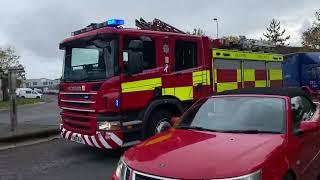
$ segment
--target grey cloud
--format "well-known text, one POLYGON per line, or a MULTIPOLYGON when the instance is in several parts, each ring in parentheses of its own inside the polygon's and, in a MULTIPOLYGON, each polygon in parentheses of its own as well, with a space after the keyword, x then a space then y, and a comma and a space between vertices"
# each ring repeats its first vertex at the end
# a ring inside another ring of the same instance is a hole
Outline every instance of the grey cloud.
MULTIPOLYGON (((40 0, 12 0, 4 2, 5 6, 0 6, 0 32, 1 36, 5 36, 6 43, 16 47, 18 51, 25 51, 34 54, 34 58, 40 58, 44 61, 54 61, 60 58, 58 47, 59 42, 70 35, 71 31, 79 29, 93 22, 100 22, 113 17, 125 18, 127 27, 134 27, 134 19, 141 17, 150 20, 156 17, 161 19, 183 30, 190 30, 195 27, 200 27, 204 29, 208 35, 215 35, 215 23, 211 20, 215 17, 219 18, 220 30, 220 35, 249 35, 259 32, 263 32, 271 19, 276 18, 280 19, 284 27, 289 28, 294 24, 301 24, 302 27, 307 26, 305 22, 309 21, 316 9, 320 7, 320 0, 258 0, 204 0, 200 1, 180 0, 119 0, 115 1, 111 0, 80 0, 76 1, 56 0, 50 0, 46 1, 40 0)), ((33 57, 28 57, 29 61, 33 57)), ((291 37, 298 39, 300 37, 291 37)))

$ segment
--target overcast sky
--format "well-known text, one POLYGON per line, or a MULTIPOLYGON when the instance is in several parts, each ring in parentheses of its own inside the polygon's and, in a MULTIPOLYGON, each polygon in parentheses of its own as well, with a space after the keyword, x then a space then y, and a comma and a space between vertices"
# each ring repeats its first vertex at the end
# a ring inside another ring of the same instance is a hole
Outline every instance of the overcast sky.
POLYGON ((314 12, 320 8, 320 0, 210 0, 199 0, 195 1, 187 0, 160 0, 156 1, 148 0, 115 0, 79 0, 75 1, 59 0, 13 0, 7 1, 1 0, 0 13, 0 46, 14 46, 21 57, 20 61, 26 68, 27 74, 27 78, 58 78, 61 74, 63 52, 58 49, 59 42, 70 35, 71 31, 79 29, 93 22, 101 22, 107 19, 114 18, 120 18, 125 19, 126 23, 125 27, 134 27, 134 19, 141 17, 149 21, 155 18, 159 18, 185 31, 192 30, 193 27, 200 27, 205 30, 206 34, 213 37, 216 33, 215 24, 212 19, 217 16, 219 23, 219 30, 220 36, 229 35, 245 35, 250 38, 260 38, 268 25, 271 19, 275 18, 280 20, 283 26, 291 36, 290 45, 300 45, 301 40, 300 35, 303 30, 312 24, 314 17, 314 12))

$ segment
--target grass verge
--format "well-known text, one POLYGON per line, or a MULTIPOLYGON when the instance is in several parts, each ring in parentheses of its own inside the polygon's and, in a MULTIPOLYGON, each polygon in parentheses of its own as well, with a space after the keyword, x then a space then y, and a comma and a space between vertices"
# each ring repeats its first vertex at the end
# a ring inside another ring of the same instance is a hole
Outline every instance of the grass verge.
MULTIPOLYGON (((44 102, 44 100, 42 99, 27 99, 17 98, 17 104, 18 106, 30 104, 36 104, 34 103, 44 102)), ((9 107, 9 101, 0 101, 0 109, 8 109, 9 107)))

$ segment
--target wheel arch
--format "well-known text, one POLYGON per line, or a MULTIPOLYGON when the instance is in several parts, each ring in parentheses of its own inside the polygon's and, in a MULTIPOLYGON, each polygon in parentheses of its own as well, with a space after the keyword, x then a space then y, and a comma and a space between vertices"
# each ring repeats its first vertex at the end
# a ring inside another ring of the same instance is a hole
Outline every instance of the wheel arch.
MULTIPOLYGON (((184 111, 184 109, 181 102, 177 98, 168 96, 162 96, 164 97, 155 98, 152 100, 146 108, 144 112, 142 117, 143 123, 143 132, 145 132, 148 125, 148 120, 154 111, 161 109, 168 109, 174 113, 176 115, 181 115, 184 111)), ((145 138, 145 135, 144 136, 145 138)))

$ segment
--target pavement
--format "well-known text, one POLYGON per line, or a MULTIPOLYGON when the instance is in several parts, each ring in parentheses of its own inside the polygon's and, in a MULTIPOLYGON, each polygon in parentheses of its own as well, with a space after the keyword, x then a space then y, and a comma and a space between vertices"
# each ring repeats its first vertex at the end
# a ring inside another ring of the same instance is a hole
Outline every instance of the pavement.
POLYGON ((53 140, 35 144, 0 151, 0 180, 58 180, 62 179, 79 180, 86 180, 90 179, 95 180, 106 180, 110 178, 123 152, 119 150, 115 151, 102 150, 62 139, 53 140))
POLYGON ((30 105, 23 106, 17 107, 18 114, 17 115, 18 121, 18 125, 16 131, 10 131, 10 114, 8 110, 4 110, 0 111, 0 145, 5 142, 20 141, 25 139, 38 137, 43 136, 48 136, 59 133, 60 115, 59 114, 60 111, 57 104, 57 96, 52 95, 44 96, 45 103, 30 105))

